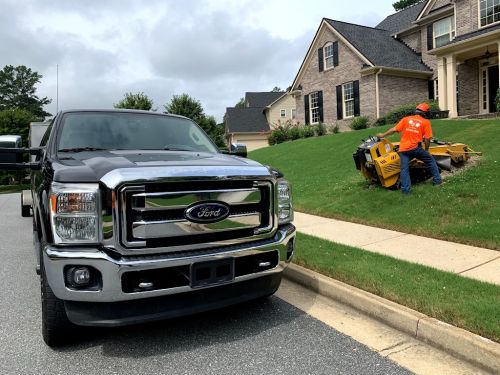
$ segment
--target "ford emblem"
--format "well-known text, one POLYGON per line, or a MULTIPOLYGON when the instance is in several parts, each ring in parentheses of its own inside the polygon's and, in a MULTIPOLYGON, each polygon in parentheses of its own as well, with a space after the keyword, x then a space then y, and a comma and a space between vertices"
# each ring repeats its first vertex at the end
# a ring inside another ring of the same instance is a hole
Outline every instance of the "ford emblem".
POLYGON ((185 210, 184 216, 190 221, 196 223, 213 223, 218 222, 223 220, 229 216, 230 211, 229 207, 225 204, 221 202, 204 202, 192 206, 185 210))

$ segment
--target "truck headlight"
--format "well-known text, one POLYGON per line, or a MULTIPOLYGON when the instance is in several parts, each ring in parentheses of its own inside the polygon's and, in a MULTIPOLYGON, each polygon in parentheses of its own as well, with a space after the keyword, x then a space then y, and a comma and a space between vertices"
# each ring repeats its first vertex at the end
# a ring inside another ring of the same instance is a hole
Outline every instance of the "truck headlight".
POLYGON ((278 218, 279 224, 283 224, 290 223, 293 219, 293 213, 292 200, 291 187, 288 181, 284 180, 279 180, 277 184, 278 206, 278 218))
POLYGON ((100 207, 100 197, 98 184, 71 184, 53 183, 50 192, 50 202, 51 222, 54 239, 55 244, 99 243, 100 238, 100 221, 99 217, 100 207))

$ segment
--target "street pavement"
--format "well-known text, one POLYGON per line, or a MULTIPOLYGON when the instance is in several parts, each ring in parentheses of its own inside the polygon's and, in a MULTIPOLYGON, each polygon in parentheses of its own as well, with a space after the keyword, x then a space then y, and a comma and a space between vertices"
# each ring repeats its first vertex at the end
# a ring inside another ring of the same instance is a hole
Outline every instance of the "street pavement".
POLYGON ((0 294, 0 374, 241 374, 408 374, 409 372, 358 342, 314 318, 276 296, 270 298, 200 315, 149 324, 113 329, 84 329, 74 337, 75 344, 55 350, 45 346, 41 337, 39 282, 34 270, 31 230, 31 218, 22 218, 20 214, 19 194, 0 195, 0 279, 2 283, 0 294))

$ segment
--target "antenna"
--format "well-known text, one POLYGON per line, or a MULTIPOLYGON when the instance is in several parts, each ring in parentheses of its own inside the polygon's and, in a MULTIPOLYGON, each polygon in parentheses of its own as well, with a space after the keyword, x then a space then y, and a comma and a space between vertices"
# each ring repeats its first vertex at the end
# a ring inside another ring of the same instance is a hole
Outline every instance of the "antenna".
POLYGON ((59 108, 58 98, 59 86, 58 88, 59 83, 58 76, 58 63, 56 66, 56 115, 58 112, 58 106, 59 108))

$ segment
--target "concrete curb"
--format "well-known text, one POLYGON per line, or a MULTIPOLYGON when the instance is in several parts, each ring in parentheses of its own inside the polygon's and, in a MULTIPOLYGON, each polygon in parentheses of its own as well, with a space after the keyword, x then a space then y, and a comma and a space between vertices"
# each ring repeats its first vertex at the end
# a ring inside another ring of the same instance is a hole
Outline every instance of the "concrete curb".
POLYGON ((467 331, 453 326, 406 307, 335 280, 294 264, 290 264, 285 271, 284 276, 288 279, 297 283, 321 295, 338 301, 379 320, 386 324, 421 340, 484 369, 494 373, 500 373, 500 344, 467 331))

